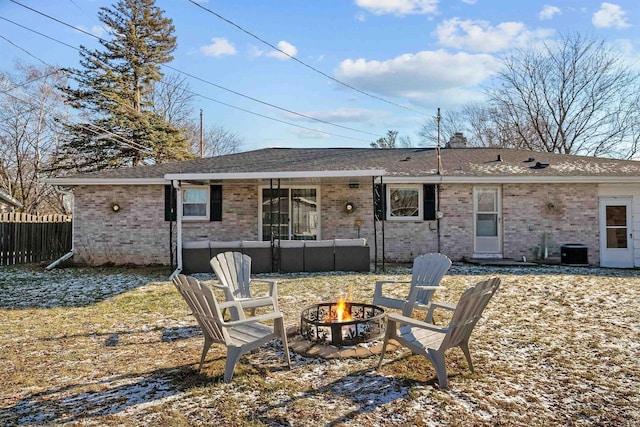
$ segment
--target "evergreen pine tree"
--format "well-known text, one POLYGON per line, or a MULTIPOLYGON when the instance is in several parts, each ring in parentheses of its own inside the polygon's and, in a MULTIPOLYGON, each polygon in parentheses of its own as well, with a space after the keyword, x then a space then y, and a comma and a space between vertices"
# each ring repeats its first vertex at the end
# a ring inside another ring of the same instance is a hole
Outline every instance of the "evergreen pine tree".
POLYGON ((101 49, 90 50, 81 45, 80 56, 81 69, 70 70, 70 74, 77 83, 75 87, 63 88, 68 103, 80 111, 80 122, 67 127, 68 133, 57 157, 56 168, 84 171, 185 159, 191 157, 185 137, 179 129, 168 123, 153 110, 153 85, 163 77, 159 65, 173 61, 172 53, 177 45, 173 24, 155 4, 155 0, 121 0, 111 7, 101 7, 98 17, 108 31, 108 39, 100 39, 101 49))

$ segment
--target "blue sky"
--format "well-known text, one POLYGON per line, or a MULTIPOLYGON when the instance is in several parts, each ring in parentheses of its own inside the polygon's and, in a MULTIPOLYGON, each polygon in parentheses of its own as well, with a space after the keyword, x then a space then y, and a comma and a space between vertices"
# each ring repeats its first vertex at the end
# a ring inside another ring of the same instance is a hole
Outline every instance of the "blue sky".
MULTIPOLYGON (((242 151, 270 147, 365 147, 392 128, 419 145, 417 132, 428 116, 435 116, 437 109, 454 110, 466 102, 482 100, 481 86, 488 83, 499 68, 498 58, 513 49, 552 40, 561 32, 579 32, 607 40, 612 49, 623 53, 633 67, 640 58, 640 2, 632 0, 606 2, 586 0, 439 0, 199 0, 199 6, 187 0, 157 0, 157 4, 174 23, 179 44, 171 67, 200 79, 188 78, 191 90, 204 96, 194 99, 195 115, 202 108, 205 123, 221 126, 240 135, 244 141, 242 151), (280 48, 301 62, 295 61, 274 50, 250 34, 280 48), (332 123, 321 123, 284 110, 332 123), (212 12, 240 26, 244 31, 216 16, 212 12)), ((35 64, 42 60, 49 64, 64 67, 79 67, 77 51, 13 24, 9 20, 73 46, 98 47, 96 39, 40 15, 8 0, 0 1, 0 71, 10 71, 16 59, 35 64)), ((98 7, 111 5, 113 1, 93 0, 15 0, 20 3, 99 36, 104 34, 97 16, 98 7)))

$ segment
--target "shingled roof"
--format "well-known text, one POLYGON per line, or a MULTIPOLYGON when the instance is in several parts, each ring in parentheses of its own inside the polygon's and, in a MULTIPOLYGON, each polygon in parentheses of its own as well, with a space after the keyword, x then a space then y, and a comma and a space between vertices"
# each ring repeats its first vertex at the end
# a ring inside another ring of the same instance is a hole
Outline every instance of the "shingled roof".
POLYGON ((55 184, 63 184, 71 178, 76 181, 80 178, 93 181, 163 179, 166 175, 187 174, 245 174, 284 172, 302 172, 312 174, 330 171, 352 171, 385 170, 385 177, 398 178, 408 177, 450 179, 454 181, 472 181, 479 178, 529 179, 578 178, 620 178, 625 182, 640 182, 640 161, 635 161, 570 155, 503 148, 441 148, 441 175, 437 170, 437 150, 433 148, 409 148, 387 149, 359 148, 267 148, 258 150, 179 162, 106 170, 72 177, 50 180, 55 184))

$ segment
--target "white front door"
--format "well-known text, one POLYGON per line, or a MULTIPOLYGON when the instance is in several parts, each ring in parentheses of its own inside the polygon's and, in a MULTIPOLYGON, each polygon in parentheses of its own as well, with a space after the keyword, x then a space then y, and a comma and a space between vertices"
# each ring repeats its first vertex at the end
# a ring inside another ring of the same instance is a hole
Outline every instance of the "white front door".
POLYGON ((604 267, 630 268, 634 266, 633 253, 633 243, 631 230, 632 220, 632 202, 630 198, 601 198, 600 203, 600 265, 604 267))
POLYGON ((500 187, 474 187, 474 257, 502 257, 501 216, 501 194, 500 187))

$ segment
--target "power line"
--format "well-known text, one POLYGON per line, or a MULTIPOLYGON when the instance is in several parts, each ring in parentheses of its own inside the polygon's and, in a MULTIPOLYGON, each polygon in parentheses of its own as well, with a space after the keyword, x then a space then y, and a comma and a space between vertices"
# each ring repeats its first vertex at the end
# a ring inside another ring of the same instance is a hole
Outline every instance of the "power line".
MULTIPOLYGON (((320 119, 291 110, 276 105, 250 96, 214 83, 205 79, 193 75, 165 64, 162 64, 162 66, 184 75, 215 87, 264 105, 310 120, 336 127, 376 137, 380 135, 369 132, 334 123, 320 119)), ((107 41, 96 35, 67 23, 49 15, 25 5, 15 0, 10 1, 31 11, 61 24, 92 37, 104 43, 107 41)), ((330 135, 343 137, 349 139, 355 139, 352 138, 326 133, 330 135)), ((284 123, 288 123, 281 120, 275 120, 284 123)), ((29 28, 19 25, 23 28, 27 29, 29 28)), ((77 48, 71 46, 73 49, 78 50, 77 48)), ((47 36, 47 38, 52 38, 47 36)))
MULTIPOLYGON (((237 110, 263 118, 291 126, 310 131, 323 134, 361 142, 369 142, 369 141, 361 139, 333 133, 289 122, 236 106, 189 90, 187 92, 193 95, 237 110)), ((46 36, 48 39, 55 41, 73 49, 77 51, 81 50, 52 37, 46 36)), ((207 83, 214 84, 198 78, 189 74, 173 68, 171 67, 167 67, 173 70, 181 73, 193 78, 201 80, 207 83)), ((25 50, 16 45, 19 48, 48 66, 53 67, 52 65, 48 64, 44 61, 29 53, 25 50)), ((25 26, 19 25, 21 27, 25 29, 41 35, 42 34, 25 26)), ((168 83, 161 81, 159 83, 170 86, 168 83)), ((127 141, 130 143, 137 144, 133 141, 127 141)), ((13 23, 13 21, 7 20, 9 22, 13 23)), ((57 70, 64 71, 60 69, 55 69, 57 70)), ((130 108, 129 106, 123 105, 124 106, 130 108)), ((3 19, 0 15, 0 19, 3 19)), ((27 83, 23 83, 25 86, 27 83)), ((113 134, 119 137, 119 135, 113 134)))
POLYGON ((427 113, 399 104, 357 88, 334 77, 293 56, 257 35, 210 9, 205 7, 193 0, 186 0, 194 5, 235 27, 246 34, 304 66, 325 77, 347 88, 372 98, 403 109, 424 115, 427 113))
POLYGON ((41 62, 46 65, 46 63, 40 59, 30 53, 21 47, 17 45, 10 40, 0 34, 0 38, 4 40, 8 43, 19 49, 28 55, 41 62))

